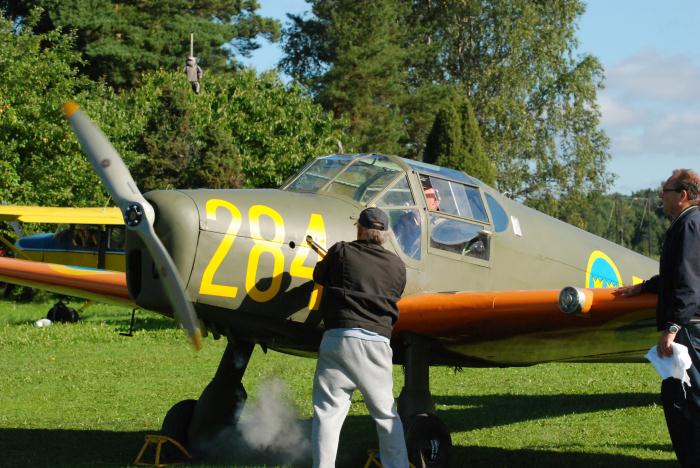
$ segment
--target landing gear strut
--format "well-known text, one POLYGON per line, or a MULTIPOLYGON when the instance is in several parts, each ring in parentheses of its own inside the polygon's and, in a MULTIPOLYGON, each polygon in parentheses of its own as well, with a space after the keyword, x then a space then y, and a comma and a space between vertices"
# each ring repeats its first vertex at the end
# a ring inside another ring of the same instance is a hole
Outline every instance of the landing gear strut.
POLYGON ((230 339, 228 343, 214 377, 204 390, 198 400, 184 400, 177 403, 169 410, 164 419, 161 434, 173 438, 188 449, 191 454, 198 458, 205 458, 212 446, 225 431, 235 428, 242 409, 247 398, 247 394, 241 382, 255 344, 249 342, 230 339))
POLYGON ((403 423, 409 459, 415 467, 448 467, 450 455, 452 445, 451 438, 448 428, 435 414, 435 405, 429 390, 429 343, 422 338, 412 334, 407 334, 402 337, 405 348, 405 377, 404 386, 398 399, 398 409, 403 423))

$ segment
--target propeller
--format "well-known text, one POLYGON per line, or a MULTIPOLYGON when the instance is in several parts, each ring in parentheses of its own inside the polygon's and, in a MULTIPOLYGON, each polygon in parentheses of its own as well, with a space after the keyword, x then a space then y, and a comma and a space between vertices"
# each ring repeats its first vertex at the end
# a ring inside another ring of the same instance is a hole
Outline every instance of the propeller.
POLYGON ((129 171, 116 150, 103 134, 73 100, 64 105, 64 111, 85 152, 93 167, 111 195, 122 211, 127 228, 137 234, 145 245, 154 261, 177 320, 184 327, 196 350, 201 349, 201 333, 194 310, 172 259, 154 231, 155 211, 139 191, 129 171))

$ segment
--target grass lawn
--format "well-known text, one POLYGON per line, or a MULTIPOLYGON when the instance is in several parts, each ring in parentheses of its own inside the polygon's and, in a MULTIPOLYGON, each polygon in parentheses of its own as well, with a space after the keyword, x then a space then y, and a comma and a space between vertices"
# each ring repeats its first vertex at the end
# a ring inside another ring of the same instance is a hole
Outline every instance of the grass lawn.
MULTIPOLYGON (((36 328, 32 322, 45 316, 51 302, 23 304, 0 300, 0 467, 66 467, 129 466, 140 448, 145 434, 157 432, 168 408, 179 400, 197 397, 213 375, 226 343, 206 338, 204 349, 196 354, 188 346, 183 332, 174 328, 173 322, 145 312, 137 312, 134 337, 119 336, 129 327, 130 310, 94 304, 84 312, 82 323, 36 328)), ((674 466, 674 457, 658 400, 659 378, 649 364, 550 364, 524 368, 498 369, 431 369, 431 388, 441 417, 453 433, 453 466, 491 467, 530 466, 618 467, 674 466)), ((224 466, 311 465, 305 446, 309 431, 311 384, 315 361, 256 349, 244 379, 249 398, 250 432, 274 433, 278 416, 270 412, 294 409, 303 438, 292 442, 292 449, 303 454, 294 464, 284 451, 236 449, 224 466)), ((338 466, 362 467, 366 458, 366 448, 376 447, 376 435, 360 394, 356 393, 341 439, 338 466)), ((403 382, 401 368, 395 368, 396 396, 403 382)), ((291 429, 285 428, 273 437, 279 440, 289 436, 291 429)))

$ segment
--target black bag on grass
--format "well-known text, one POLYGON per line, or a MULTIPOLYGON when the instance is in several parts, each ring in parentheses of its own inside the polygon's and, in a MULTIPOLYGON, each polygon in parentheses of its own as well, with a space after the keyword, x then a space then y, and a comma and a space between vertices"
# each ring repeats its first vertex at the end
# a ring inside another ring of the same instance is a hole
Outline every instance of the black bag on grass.
POLYGON ((79 316, 76 310, 67 306, 61 301, 59 301, 50 309, 46 317, 53 322, 75 323, 79 321, 79 316))

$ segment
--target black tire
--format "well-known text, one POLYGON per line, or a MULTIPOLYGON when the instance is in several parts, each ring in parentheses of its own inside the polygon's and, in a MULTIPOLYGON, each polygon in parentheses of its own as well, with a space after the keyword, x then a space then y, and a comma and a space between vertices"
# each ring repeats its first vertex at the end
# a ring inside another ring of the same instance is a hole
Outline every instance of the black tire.
POLYGON ((179 402, 172 406, 165 415, 161 429, 161 434, 173 438, 186 448, 188 440, 187 435, 197 401, 193 399, 187 399, 179 402))
POLYGON ((410 417, 406 427, 405 436, 409 459, 412 464, 417 468, 448 467, 451 453, 452 443, 450 433, 446 425, 436 415, 425 413, 421 413, 410 417))

